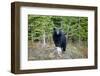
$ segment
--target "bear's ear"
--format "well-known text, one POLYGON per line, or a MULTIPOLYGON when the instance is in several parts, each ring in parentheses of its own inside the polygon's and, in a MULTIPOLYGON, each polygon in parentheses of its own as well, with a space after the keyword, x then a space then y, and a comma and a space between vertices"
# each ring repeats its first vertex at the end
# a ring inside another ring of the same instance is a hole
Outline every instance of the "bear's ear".
POLYGON ((55 26, 53 29, 54 30, 56 30, 55 26))

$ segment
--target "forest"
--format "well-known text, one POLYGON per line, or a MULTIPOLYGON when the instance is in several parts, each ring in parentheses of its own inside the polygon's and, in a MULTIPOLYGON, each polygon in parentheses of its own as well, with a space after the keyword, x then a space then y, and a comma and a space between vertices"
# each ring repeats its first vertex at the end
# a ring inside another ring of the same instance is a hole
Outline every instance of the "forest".
POLYGON ((88 49, 87 51, 88 45, 87 43, 88 39, 88 17, 84 17, 70 16, 51 16, 35 15, 29 14, 28 17, 28 59, 31 60, 40 60, 57 59, 65 59, 63 58, 67 59, 82 58, 86 58, 88 57, 87 54, 88 49), (55 46, 54 45, 52 37, 53 29, 55 27, 59 28, 63 30, 68 40, 66 52, 67 53, 63 54, 62 58, 60 58, 55 54, 54 49, 55 46))

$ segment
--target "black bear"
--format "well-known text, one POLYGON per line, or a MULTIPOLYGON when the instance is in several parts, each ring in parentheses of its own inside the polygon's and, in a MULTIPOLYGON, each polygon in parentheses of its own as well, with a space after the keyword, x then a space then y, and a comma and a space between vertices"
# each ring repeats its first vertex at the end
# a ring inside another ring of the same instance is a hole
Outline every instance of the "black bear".
POLYGON ((64 33, 61 29, 57 28, 53 28, 53 40, 58 52, 58 54, 60 54, 65 51, 66 51, 66 47, 67 41, 66 43, 67 40, 64 33))

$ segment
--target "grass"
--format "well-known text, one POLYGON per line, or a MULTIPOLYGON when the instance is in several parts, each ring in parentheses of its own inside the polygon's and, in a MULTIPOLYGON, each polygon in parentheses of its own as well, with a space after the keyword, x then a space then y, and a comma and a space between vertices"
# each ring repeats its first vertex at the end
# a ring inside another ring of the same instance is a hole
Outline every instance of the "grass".
POLYGON ((28 60, 45 60, 60 59, 76 59, 87 58, 88 56, 87 57, 88 51, 86 47, 83 46, 85 45, 78 46, 78 44, 68 43, 66 50, 63 54, 60 54, 63 56, 60 56, 58 55, 54 45, 52 44, 53 45, 48 44, 50 45, 46 45, 46 47, 42 47, 41 43, 29 43, 28 48, 28 60))

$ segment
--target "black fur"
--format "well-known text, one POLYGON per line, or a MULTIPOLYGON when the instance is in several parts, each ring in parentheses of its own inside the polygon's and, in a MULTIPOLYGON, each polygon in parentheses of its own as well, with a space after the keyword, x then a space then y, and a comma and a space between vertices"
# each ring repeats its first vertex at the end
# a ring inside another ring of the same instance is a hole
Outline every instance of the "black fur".
POLYGON ((53 30, 53 40, 56 47, 60 47, 62 50, 62 52, 66 51, 66 47, 67 41, 66 43, 67 40, 64 33, 61 29, 55 28, 53 30), (58 32, 58 33, 57 34, 57 32, 58 32))

